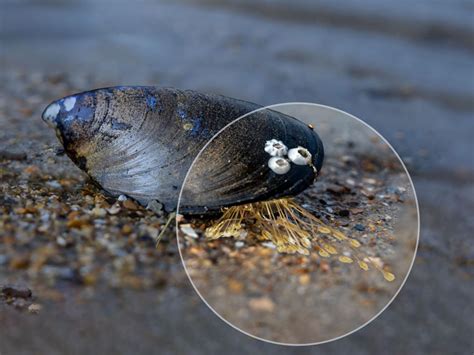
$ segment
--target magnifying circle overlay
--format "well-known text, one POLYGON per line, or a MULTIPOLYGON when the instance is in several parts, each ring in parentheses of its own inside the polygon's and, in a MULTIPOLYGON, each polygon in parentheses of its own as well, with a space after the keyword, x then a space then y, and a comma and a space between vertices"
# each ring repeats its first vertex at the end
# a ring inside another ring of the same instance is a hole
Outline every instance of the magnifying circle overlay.
POLYGON ((187 274, 196 291, 209 308, 226 323, 247 335, 268 342, 285 345, 313 345, 337 340, 362 328, 383 312, 394 299, 406 281, 415 259, 419 236, 419 210, 413 183, 402 160, 387 140, 365 122, 343 111, 327 106, 310 103, 282 103, 261 108, 241 116, 223 128, 206 143, 193 162, 182 185, 178 203, 176 228, 180 255, 187 274), (324 163, 316 169, 318 154, 323 154, 312 139, 318 136, 324 145, 324 163), (306 154, 301 148, 306 149, 310 157, 304 167, 306 154), (317 133, 308 133, 302 126, 317 133), (302 192, 292 195, 306 185, 302 192))

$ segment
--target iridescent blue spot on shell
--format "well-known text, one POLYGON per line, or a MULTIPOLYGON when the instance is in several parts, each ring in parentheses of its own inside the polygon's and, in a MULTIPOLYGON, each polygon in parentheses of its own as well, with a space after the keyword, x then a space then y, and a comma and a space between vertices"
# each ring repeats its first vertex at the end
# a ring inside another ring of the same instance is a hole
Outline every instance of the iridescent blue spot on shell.
POLYGON ((71 112, 71 114, 75 115, 76 119, 78 119, 84 121, 89 121, 93 119, 95 113, 95 109, 93 107, 83 106, 82 107, 78 105, 76 109, 75 107, 71 112))
POLYGON ((191 130, 191 136, 196 137, 200 134, 202 130, 201 117, 199 117, 195 119, 194 118, 193 127, 191 130))
POLYGON ((88 122, 92 120, 94 116, 95 112, 95 107, 91 107, 90 105, 84 105, 84 102, 87 101, 87 94, 82 97, 77 97, 77 103, 68 112, 64 107, 61 102, 61 114, 67 115, 66 121, 70 121, 73 117, 76 120, 83 122, 88 122))

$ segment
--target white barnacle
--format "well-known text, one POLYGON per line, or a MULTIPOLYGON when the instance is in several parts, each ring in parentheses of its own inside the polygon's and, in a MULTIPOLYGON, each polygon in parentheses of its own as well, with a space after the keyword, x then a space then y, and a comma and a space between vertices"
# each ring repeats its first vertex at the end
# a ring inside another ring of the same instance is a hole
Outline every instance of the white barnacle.
POLYGON ((66 111, 70 111, 75 105, 76 101, 76 97, 72 96, 71 97, 67 97, 64 101, 64 107, 66 111))
POLYGON ((280 141, 275 139, 271 139, 265 143, 265 149, 264 147, 265 152, 266 152, 272 156, 281 157, 286 155, 288 151, 288 149, 284 143, 280 141))
POLYGON ((307 165, 311 164, 312 158, 312 156, 310 152, 305 148, 298 146, 297 148, 293 148, 288 151, 288 157, 290 161, 297 165, 307 165))
POLYGON ((268 163, 268 167, 275 173, 281 175, 286 174, 290 169, 290 164, 288 160, 284 158, 280 157, 273 157, 269 159, 268 163))

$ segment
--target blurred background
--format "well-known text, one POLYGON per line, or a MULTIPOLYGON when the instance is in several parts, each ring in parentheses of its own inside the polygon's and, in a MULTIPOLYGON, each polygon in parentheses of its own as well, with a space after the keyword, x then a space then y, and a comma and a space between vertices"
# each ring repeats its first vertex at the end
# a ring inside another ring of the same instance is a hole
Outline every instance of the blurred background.
MULTIPOLYGON (((147 0, 0 0, 1 77, 0 156, 6 170, 14 168, 21 161, 41 163, 41 151, 55 142, 54 134, 41 124, 40 114, 46 104, 60 96, 76 91, 111 85, 150 85, 169 86, 223 94, 267 105, 281 102, 305 101, 334 106, 365 120, 389 140, 407 165, 415 184, 421 211, 421 236, 417 260, 406 284, 395 301, 380 317, 358 332, 336 342, 309 348, 286 348, 254 340, 228 327, 203 305, 181 274, 179 282, 163 289, 160 301, 156 301, 156 291, 122 291, 110 298, 98 297, 80 304, 61 302, 54 306, 55 313, 44 312, 35 318, 0 304, 0 352, 5 353, 81 353, 94 351, 102 353, 226 353, 397 354, 407 353, 464 354, 474 351, 472 307, 474 300, 474 245, 472 241, 474 198, 474 169, 472 135, 474 131, 474 3, 469 0, 397 0, 345 0, 183 0, 169 1, 147 0), (152 299, 156 307, 145 310, 142 306, 152 299)), ((64 157, 56 168, 69 170, 78 176, 78 171, 64 157)), ((166 262, 174 264, 176 270, 169 277, 179 274, 180 258, 175 252, 166 262)), ((1 277, 9 277, 12 273, 0 257, 1 277)))

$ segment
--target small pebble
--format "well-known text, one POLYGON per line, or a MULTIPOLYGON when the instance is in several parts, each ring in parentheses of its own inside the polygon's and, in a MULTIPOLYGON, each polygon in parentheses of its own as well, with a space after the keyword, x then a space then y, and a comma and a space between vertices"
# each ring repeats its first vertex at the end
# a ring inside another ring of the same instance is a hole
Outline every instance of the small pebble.
POLYGON ((196 239, 199 237, 197 233, 195 231, 190 224, 184 224, 180 226, 181 231, 186 235, 194 239, 196 239))
POLYGON ((19 298, 13 300, 12 305, 19 310, 23 310, 27 305, 27 301, 25 299, 19 298))
POLYGON ((244 288, 244 284, 241 282, 234 279, 230 279, 228 282, 228 286, 231 292, 236 293, 241 293, 244 288))
POLYGON ((147 204, 146 209, 151 211, 157 215, 160 216, 162 216, 164 212, 163 209, 163 204, 162 204, 155 200, 152 200, 147 204))
POLYGON ((107 212, 111 215, 115 215, 119 213, 121 209, 120 205, 116 204, 112 205, 109 209, 108 207, 107 212))
POLYGON ((364 212, 364 209, 360 208, 354 208, 349 211, 354 215, 360 214, 364 212))
POLYGON ((98 207, 96 207, 92 210, 92 214, 96 217, 104 217, 108 214, 107 213, 106 209, 98 207))
POLYGON ((305 286, 309 284, 311 279, 310 280, 310 275, 308 274, 304 274, 299 276, 299 283, 304 286, 305 286))
POLYGON ((250 299, 249 304, 249 306, 252 310, 260 312, 273 312, 275 308, 275 305, 273 301, 268 297, 262 297, 258 298, 254 298, 250 299))
POLYGON ((346 182, 348 185, 355 186, 355 181, 352 179, 348 178, 347 180, 346 178, 346 182))
POLYGON ((345 193, 350 191, 349 189, 344 186, 334 184, 330 184, 326 189, 328 191, 332 193, 337 195, 345 193))
POLYGON ((338 213, 341 217, 348 217, 350 215, 350 211, 346 209, 342 209, 344 210, 339 210, 338 213))
POLYGON ((34 314, 39 314, 43 307, 39 304, 32 303, 28 308, 28 312, 34 314))
POLYGON ((121 203, 126 208, 130 210, 137 210, 138 208, 137 204, 132 201, 132 200, 127 199, 121 203))
POLYGON ((32 297, 32 291, 28 288, 20 286, 14 286, 10 285, 8 286, 3 286, 1 289, 1 294, 6 297, 10 297, 27 299, 31 297, 32 297))
POLYGON ((47 185, 52 188, 55 189, 62 189, 62 185, 57 181, 55 180, 51 180, 53 181, 47 181, 46 184, 47 185))
POLYGON ((275 244, 269 241, 261 243, 262 246, 272 249, 276 249, 276 248, 275 244))

